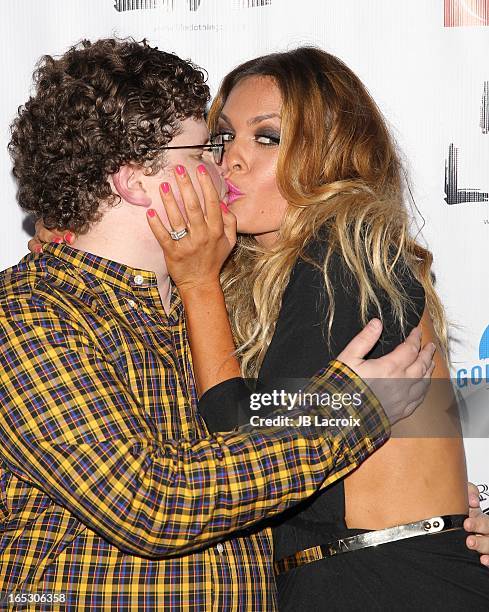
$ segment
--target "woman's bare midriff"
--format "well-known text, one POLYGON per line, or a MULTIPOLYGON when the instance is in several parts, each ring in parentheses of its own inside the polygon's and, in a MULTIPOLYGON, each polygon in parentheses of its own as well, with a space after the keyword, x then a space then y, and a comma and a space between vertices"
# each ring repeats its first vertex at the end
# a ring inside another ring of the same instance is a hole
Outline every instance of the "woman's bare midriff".
MULTIPOLYGON (((412 416, 393 427, 391 439, 345 480, 345 517, 348 528, 379 529, 441 515, 454 514, 464 514, 468 512, 466 465, 463 443, 460 435, 454 396, 449 382, 447 369, 439 354, 435 354, 435 368, 430 389, 423 403, 412 416)), ((434 333, 429 315, 425 313, 422 319, 423 343, 434 341, 434 333)))

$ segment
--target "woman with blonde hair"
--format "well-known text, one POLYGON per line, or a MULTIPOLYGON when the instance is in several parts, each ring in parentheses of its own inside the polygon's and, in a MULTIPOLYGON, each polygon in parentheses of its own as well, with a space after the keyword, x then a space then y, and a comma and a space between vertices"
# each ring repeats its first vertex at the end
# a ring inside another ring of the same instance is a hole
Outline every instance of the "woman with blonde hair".
MULTIPOLYGON (((280 517, 273 530, 276 576, 281 610, 355 609, 458 608, 488 609, 489 580, 476 555, 465 547, 463 525, 468 509, 464 451, 447 365, 447 324, 431 276, 432 255, 411 237, 402 186, 402 167, 383 117, 362 83, 342 61, 318 49, 306 47, 258 58, 242 64, 226 76, 213 103, 208 120, 214 141, 226 144, 221 170, 228 187, 228 205, 241 235, 223 269, 221 281, 243 377, 256 378, 260 388, 283 389, 292 379, 309 377, 353 337, 373 315, 383 320, 384 332, 373 358, 392 350, 421 320, 424 341, 431 339, 438 345, 433 385, 420 409, 393 433, 393 438, 353 473, 280 517)), ((222 263, 216 255, 213 281, 202 272, 202 252, 192 236, 192 227, 179 212, 170 190, 163 188, 163 197, 173 229, 190 232, 182 241, 172 241, 155 221, 150 221, 164 249, 169 269, 180 289, 189 318, 193 358, 201 397, 200 408, 212 430, 220 431, 240 424, 233 405, 247 393, 242 380, 236 377, 219 383, 223 366, 233 361, 223 343, 210 347, 205 314, 219 307, 217 271, 222 263)), ((183 198, 190 202, 188 176, 177 179, 183 198)))

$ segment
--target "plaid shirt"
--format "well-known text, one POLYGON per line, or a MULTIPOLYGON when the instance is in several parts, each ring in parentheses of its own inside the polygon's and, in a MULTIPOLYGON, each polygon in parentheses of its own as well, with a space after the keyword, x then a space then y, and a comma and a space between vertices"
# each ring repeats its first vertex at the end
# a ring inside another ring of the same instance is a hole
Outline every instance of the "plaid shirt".
POLYGON ((268 530, 243 532, 230 538, 229 533, 278 512, 351 471, 388 437, 388 425, 381 407, 365 385, 340 363, 334 363, 316 378, 316 389, 362 391, 366 400, 361 426, 342 432, 300 434, 297 429, 243 430, 210 436, 198 413, 182 305, 174 290, 168 315, 162 311, 155 275, 61 245, 48 245, 40 256, 28 255, 16 266, 0 274, 0 591, 3 598, 17 594, 19 601, 37 601, 43 594, 48 604, 29 605, 45 610, 54 597, 67 600, 52 606, 56 609, 158 610, 163 609, 227 610, 275 610, 271 541, 268 530))

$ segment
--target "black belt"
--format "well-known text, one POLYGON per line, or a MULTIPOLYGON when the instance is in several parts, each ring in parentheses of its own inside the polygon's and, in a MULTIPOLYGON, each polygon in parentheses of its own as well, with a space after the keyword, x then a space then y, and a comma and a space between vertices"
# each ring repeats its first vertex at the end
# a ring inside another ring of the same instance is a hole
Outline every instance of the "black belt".
POLYGON ((438 516, 380 530, 371 531, 331 542, 325 545, 320 545, 300 551, 279 560, 274 565, 276 575, 283 573, 305 564, 341 554, 386 543, 423 535, 429 535, 462 528, 464 521, 468 515, 447 515, 438 516))

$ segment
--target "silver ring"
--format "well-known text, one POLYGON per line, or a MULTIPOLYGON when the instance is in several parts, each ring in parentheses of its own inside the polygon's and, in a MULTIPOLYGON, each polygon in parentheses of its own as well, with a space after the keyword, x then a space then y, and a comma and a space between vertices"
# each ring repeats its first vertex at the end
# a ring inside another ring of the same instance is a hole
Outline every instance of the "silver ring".
POLYGON ((184 229, 170 231, 170 235, 172 239, 177 241, 181 239, 186 236, 188 232, 187 228, 182 228, 184 229))

